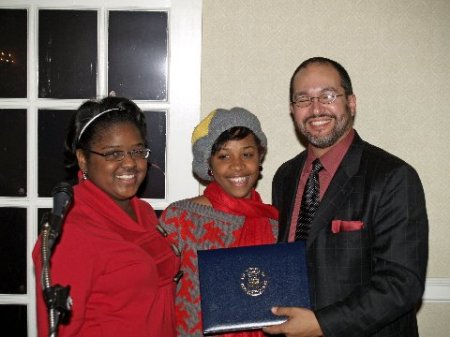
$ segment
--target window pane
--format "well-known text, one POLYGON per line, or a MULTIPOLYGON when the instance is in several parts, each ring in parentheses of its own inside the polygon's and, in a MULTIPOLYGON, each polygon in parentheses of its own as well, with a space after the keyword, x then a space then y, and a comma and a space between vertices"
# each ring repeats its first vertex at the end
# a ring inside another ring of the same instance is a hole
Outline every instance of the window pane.
POLYGON ((64 166, 64 143, 69 122, 74 111, 70 110, 38 110, 38 195, 41 197, 50 197, 53 187, 60 182, 69 179, 64 166))
POLYGON ((0 154, 3 163, 0 172, 0 196, 26 196, 27 192, 26 186, 27 182, 26 172, 27 150, 26 144, 27 142, 27 129, 26 110, 22 109, 0 109, 0 145, 0 154))
POLYGON ((69 99, 90 98, 96 96, 97 56, 97 11, 55 10, 40 10, 39 15, 39 98, 64 98, 69 99))
POLYGON ((108 92, 114 91, 119 96, 123 96, 137 100, 158 100, 163 101, 167 99, 167 68, 168 46, 168 17, 166 12, 142 12, 120 11, 109 11, 109 49, 108 92))
POLYGON ((166 143, 166 113, 161 111, 145 111, 144 113, 146 118, 147 128, 147 135, 148 145, 152 152, 150 158, 151 165, 148 172, 146 180, 138 196, 145 198, 165 198, 165 187, 166 143))
POLYGON ((26 255, 26 209, 22 208, 8 208, 4 207, 0 209, 0 293, 5 294, 26 294, 26 268, 27 264, 26 255))
POLYGON ((25 98, 27 95, 27 10, 0 9, 0 97, 5 98, 25 98))
POLYGON ((5 332, 1 334, 4 336, 27 337, 27 307, 24 305, 0 305, 0 325, 5 332))

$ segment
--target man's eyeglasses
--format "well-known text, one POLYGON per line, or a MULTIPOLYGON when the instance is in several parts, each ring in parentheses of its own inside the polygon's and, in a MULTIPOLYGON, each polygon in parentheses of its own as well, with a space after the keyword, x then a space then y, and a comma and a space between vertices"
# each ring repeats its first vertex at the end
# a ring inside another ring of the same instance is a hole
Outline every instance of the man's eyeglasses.
POLYGON ((150 156, 151 150, 147 148, 142 148, 144 149, 139 149, 128 151, 120 151, 116 150, 103 153, 98 152, 88 149, 84 149, 85 151, 104 157, 106 161, 122 161, 128 153, 133 159, 146 159, 150 156))
POLYGON ((314 99, 317 99, 322 104, 329 104, 333 103, 336 99, 338 97, 344 96, 344 94, 337 94, 336 92, 332 91, 326 91, 317 96, 318 97, 313 97, 304 95, 296 97, 294 101, 290 102, 299 108, 305 108, 311 105, 314 99))

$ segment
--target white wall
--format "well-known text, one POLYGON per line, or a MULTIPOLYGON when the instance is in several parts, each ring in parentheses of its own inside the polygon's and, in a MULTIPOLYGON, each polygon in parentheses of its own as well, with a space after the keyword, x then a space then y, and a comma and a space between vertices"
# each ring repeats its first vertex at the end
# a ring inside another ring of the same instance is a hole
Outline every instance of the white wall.
POLYGON ((265 201, 270 203, 271 181, 277 167, 303 149, 296 139, 288 108, 288 84, 293 71, 304 59, 314 56, 325 56, 336 60, 345 66, 352 79, 358 105, 355 127, 364 139, 404 159, 418 170, 425 188, 430 225, 430 253, 427 292, 425 303, 419 314, 421 336, 446 337, 450 328, 450 249, 448 244, 450 211, 450 163, 449 148, 450 106, 450 1, 446 0, 388 0, 366 1, 344 0, 337 1, 321 0, 203 0, 202 87, 202 116, 219 107, 227 108, 242 106, 257 114, 269 139, 269 148, 259 189, 265 201), (436 282, 444 286, 433 287, 436 282))

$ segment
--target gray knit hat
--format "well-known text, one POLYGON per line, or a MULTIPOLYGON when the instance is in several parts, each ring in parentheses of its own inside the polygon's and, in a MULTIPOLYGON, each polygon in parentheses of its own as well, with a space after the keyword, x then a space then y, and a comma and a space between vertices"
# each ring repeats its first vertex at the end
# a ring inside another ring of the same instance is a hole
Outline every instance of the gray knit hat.
POLYGON ((211 181, 212 177, 208 175, 209 163, 212 147, 215 142, 222 133, 227 130, 234 127, 246 127, 251 130, 260 141, 262 146, 265 148, 267 147, 267 139, 261 128, 260 122, 254 114, 240 107, 235 107, 230 110, 218 109, 212 112, 199 123, 195 128, 192 135, 192 145, 193 157, 192 168, 194 173, 200 178, 207 181, 211 181))

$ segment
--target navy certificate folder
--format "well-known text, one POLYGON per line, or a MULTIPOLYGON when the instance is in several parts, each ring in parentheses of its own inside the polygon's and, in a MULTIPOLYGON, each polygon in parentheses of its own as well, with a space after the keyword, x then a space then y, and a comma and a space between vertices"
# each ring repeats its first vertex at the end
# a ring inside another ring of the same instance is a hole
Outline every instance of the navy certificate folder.
POLYGON ((198 258, 201 304, 204 334, 216 334, 235 331, 252 330, 284 322, 286 318, 273 315, 270 310, 274 306, 286 306, 309 307, 310 303, 304 242, 296 242, 265 245, 198 251, 198 258))

